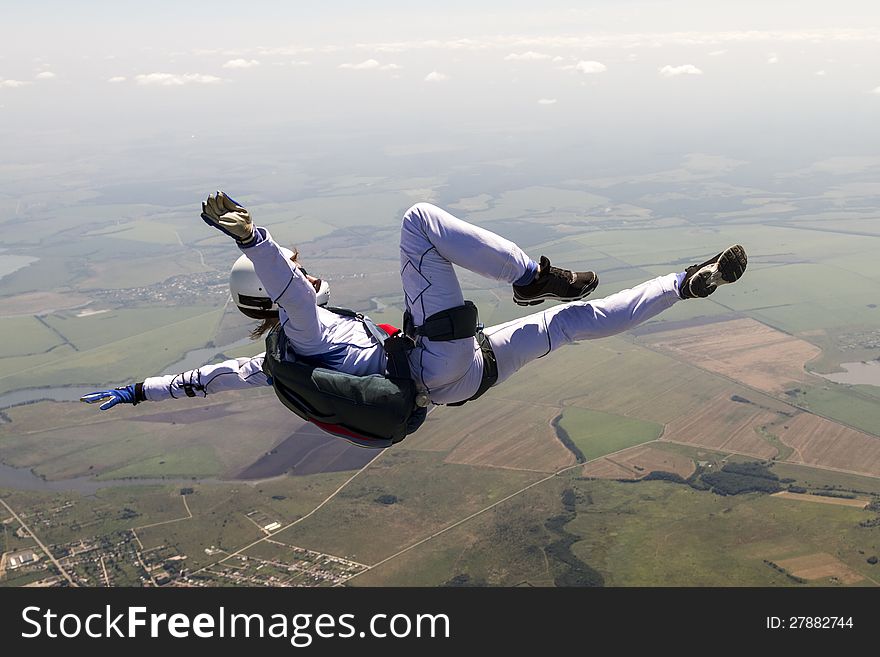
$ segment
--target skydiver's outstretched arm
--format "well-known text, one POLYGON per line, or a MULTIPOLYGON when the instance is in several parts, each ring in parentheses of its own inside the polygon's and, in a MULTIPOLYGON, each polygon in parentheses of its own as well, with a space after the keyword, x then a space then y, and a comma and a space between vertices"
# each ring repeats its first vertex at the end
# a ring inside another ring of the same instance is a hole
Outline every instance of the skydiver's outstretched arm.
POLYGON ((219 191, 208 197, 203 204, 201 217, 208 224, 234 238, 242 252, 253 264, 255 273, 263 285, 267 294, 280 308, 280 319, 286 335, 303 353, 310 354, 325 352, 328 346, 324 344, 322 324, 317 306, 315 289, 300 269, 285 255, 266 229, 253 225, 249 211, 223 192, 219 191))
POLYGON ((145 401, 159 401, 184 397, 203 397, 223 391, 266 386, 272 384, 262 369, 264 353, 250 358, 231 359, 218 364, 210 365, 178 374, 149 377, 142 382, 111 390, 99 391, 83 396, 80 401, 91 403, 101 403, 100 410, 107 410, 120 403, 136 404, 145 401))

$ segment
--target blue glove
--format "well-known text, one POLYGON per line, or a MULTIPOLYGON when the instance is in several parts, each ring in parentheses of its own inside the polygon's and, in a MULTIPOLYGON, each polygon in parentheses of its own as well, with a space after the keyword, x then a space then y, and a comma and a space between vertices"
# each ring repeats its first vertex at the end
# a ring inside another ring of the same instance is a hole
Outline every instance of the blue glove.
POLYGON ((134 405, 146 400, 143 392, 142 383, 128 385, 110 390, 93 392, 85 395, 79 401, 91 404, 104 402, 99 408, 102 410, 107 410, 120 403, 126 403, 134 405))

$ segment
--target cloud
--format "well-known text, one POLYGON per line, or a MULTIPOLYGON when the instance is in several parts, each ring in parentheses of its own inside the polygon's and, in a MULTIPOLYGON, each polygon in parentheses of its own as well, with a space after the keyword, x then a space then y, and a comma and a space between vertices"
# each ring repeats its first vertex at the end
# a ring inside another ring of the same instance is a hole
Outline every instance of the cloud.
POLYGON ((872 90, 872 93, 880 95, 880 85, 872 90))
POLYGON ((575 66, 576 70, 584 74, 592 74, 604 72, 608 68, 603 64, 596 61, 590 61, 580 60, 575 66))
POLYGON ((301 67, 310 66, 312 62, 305 60, 293 60, 289 62, 289 65, 295 67, 301 67))
POLYGON ((134 77, 138 85, 171 86, 181 86, 187 84, 213 84, 221 82, 221 78, 215 76, 191 73, 180 74, 158 73, 140 74, 134 77))
POLYGON ((124 82, 128 79, 124 76, 115 76, 108 79, 107 82, 112 83, 119 83, 124 82))
POLYGON ((380 68, 380 64, 377 60, 373 59, 369 59, 364 61, 357 64, 347 63, 342 64, 338 67, 344 69, 363 70, 367 70, 376 69, 380 68))
POLYGON ((880 43, 880 31, 874 28, 856 29, 821 28, 816 29, 698 31, 606 33, 587 33, 579 35, 564 35, 542 36, 515 34, 470 39, 466 38, 445 40, 430 39, 388 42, 364 42, 355 44, 356 48, 373 52, 391 52, 398 53, 413 50, 488 51, 494 49, 536 51, 558 48, 572 49, 620 47, 625 48, 654 48, 664 46, 696 46, 718 48, 746 43, 764 43, 772 47, 780 43, 815 43, 848 42, 880 43))
POLYGON ((690 64, 684 64, 686 65, 674 66, 668 65, 664 66, 658 70, 660 75, 664 77, 673 77, 681 75, 702 75, 703 71, 695 66, 690 64))
POLYGON ((825 70, 819 70, 817 71, 816 71, 815 75, 818 76, 823 77, 821 76, 826 76, 827 74, 825 70))
POLYGON ((399 65, 391 63, 389 64, 382 64, 375 59, 372 58, 356 64, 350 63, 342 64, 337 68, 355 70, 397 70, 401 68, 399 65))
POLYGON ((708 52, 709 56, 715 57, 716 56, 720 56, 726 53, 727 51, 726 49, 722 49, 720 50, 715 50, 711 52, 708 52))
POLYGON ((241 69, 250 68, 254 67, 259 66, 260 62, 254 59, 248 60, 239 58, 230 60, 223 64, 223 68, 230 69, 241 69))
POLYGON ((503 58, 506 61, 535 61, 552 59, 550 55, 545 54, 533 51, 528 51, 523 53, 512 53, 503 58))
POLYGON ((40 80, 45 80, 54 79, 56 76, 56 74, 50 71, 43 71, 36 75, 35 79, 40 80))
POLYGON ((542 98, 537 101, 539 105, 553 105, 557 103, 557 99, 553 98, 554 99, 542 98))
POLYGON ((777 64, 779 61, 778 57, 775 53, 771 53, 768 58, 767 63, 770 64, 777 64))
POLYGON ((22 81, 9 79, 0 79, 0 88, 18 88, 30 85, 31 83, 26 81, 22 81))
POLYGON ((433 71, 424 78, 424 81, 429 82, 440 82, 449 80, 449 76, 443 73, 437 71, 433 71))

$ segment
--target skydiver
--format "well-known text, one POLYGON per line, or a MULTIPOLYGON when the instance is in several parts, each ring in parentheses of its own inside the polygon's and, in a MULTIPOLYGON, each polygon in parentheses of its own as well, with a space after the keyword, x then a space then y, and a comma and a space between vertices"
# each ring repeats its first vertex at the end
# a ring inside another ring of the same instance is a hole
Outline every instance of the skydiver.
MULTIPOLYGON (((202 206, 202 220, 234 239, 242 253, 230 276, 232 297, 241 312, 262 322, 257 335, 274 328, 283 349, 281 359, 304 362, 309 366, 360 377, 391 376, 392 359, 383 344, 384 336, 396 334, 408 340, 403 367, 416 389, 415 409, 404 433, 418 429, 428 405, 457 405, 477 398, 490 387, 500 384, 526 364, 575 341, 607 337, 632 329, 682 300, 709 297, 719 286, 737 281, 744 273, 748 261, 742 245, 731 246, 704 262, 677 273, 666 274, 601 299, 583 301, 598 286, 598 276, 593 271, 575 272, 553 266, 545 255, 536 262, 512 242, 427 203, 417 203, 403 214, 400 237, 400 271, 406 307, 403 332, 384 324, 378 333, 367 318, 328 309, 329 289, 327 282, 307 274, 293 253, 280 247, 265 228, 254 225, 249 211, 222 192, 210 195, 202 206), (514 302, 525 307, 548 300, 565 302, 548 309, 481 330, 464 297, 452 264, 511 285, 514 302)), ((133 404, 183 397, 202 397, 226 390, 275 385, 278 392, 278 382, 266 371, 266 352, 253 357, 233 359, 181 373, 147 378, 141 382, 85 395, 81 401, 100 404, 103 411, 121 403, 133 404)), ((352 440, 358 444, 372 446, 371 441, 352 440)))

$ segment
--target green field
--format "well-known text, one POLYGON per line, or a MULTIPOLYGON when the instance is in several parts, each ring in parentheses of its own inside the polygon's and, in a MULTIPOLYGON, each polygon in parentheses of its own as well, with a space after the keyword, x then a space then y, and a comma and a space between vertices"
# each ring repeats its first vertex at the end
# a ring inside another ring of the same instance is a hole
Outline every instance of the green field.
POLYGON ((566 407, 559 421, 559 425, 589 461, 627 448, 657 439, 662 434, 663 426, 659 424, 608 413, 575 407, 566 407))
POLYGON ((62 343, 61 338, 32 316, 20 316, 0 319, 0 372, 4 371, 2 364, 4 358, 25 356, 33 354, 44 353, 53 347, 62 343))
MULTIPOLYGON (((209 306, 159 307, 116 309, 105 312, 79 317, 77 312, 55 313, 45 317, 45 321, 53 328, 63 335, 80 351, 94 349, 132 336, 136 336, 198 316, 213 312, 214 308, 209 306)), ((205 334, 214 328, 212 319, 205 319, 205 334)), ((207 336, 205 343, 211 338, 207 336)))
POLYGON ((99 235, 112 238, 166 245, 175 245, 180 243, 179 237, 173 226, 155 221, 142 220, 111 226, 90 232, 87 236, 99 235))
POLYGON ((164 373, 164 368, 180 359, 186 351, 203 346, 212 339, 222 312, 220 308, 195 307, 187 309, 160 309, 155 312, 156 325, 150 328, 150 311, 116 311, 104 321, 101 315, 56 321, 56 325, 90 347, 74 352, 68 347, 54 350, 48 354, 0 360, 0 393, 21 388, 89 383, 99 385, 126 383, 164 373), (107 327, 117 327, 111 331, 99 324, 107 320, 107 327), (139 320, 147 324, 146 331, 138 324, 139 320), (95 332, 90 335, 89 326, 95 332))
POLYGON ((865 386, 852 387, 828 382, 827 386, 813 386, 801 388, 807 394, 799 394, 791 399, 794 403, 815 413, 838 420, 853 427, 880 437, 880 404, 874 395, 861 393, 859 389, 865 386))
POLYGON ((197 446, 165 451, 157 455, 129 463, 121 468, 102 473, 99 479, 114 479, 131 477, 146 478, 177 477, 206 477, 219 475, 222 471, 223 465, 216 457, 215 450, 208 446, 197 446))
MULTIPOLYGON (((600 481, 575 483, 579 501, 577 517, 566 528, 583 539, 572 548, 575 554, 605 575, 607 584, 619 586, 747 586, 790 586, 796 583, 763 563, 817 553, 830 553, 863 576, 877 578, 877 574, 865 560, 865 555, 877 554, 880 543, 880 531, 860 528, 857 524, 876 515, 866 511, 844 507, 791 501, 753 493, 729 498, 696 491, 683 485, 658 482, 644 482, 634 485, 600 481)), ((812 583, 828 585, 827 578, 812 583)), ((877 583, 867 579, 862 584, 877 583)))
POLYGON ((301 524, 277 536, 280 541, 351 558, 364 563, 372 563, 393 553, 541 478, 540 473, 488 468, 476 469, 470 466, 443 463, 441 454, 396 448, 388 451, 318 513, 301 524), (393 494, 399 501, 389 505, 375 502, 383 494, 393 494), (375 527, 382 527, 382 532, 376 532, 375 527))

